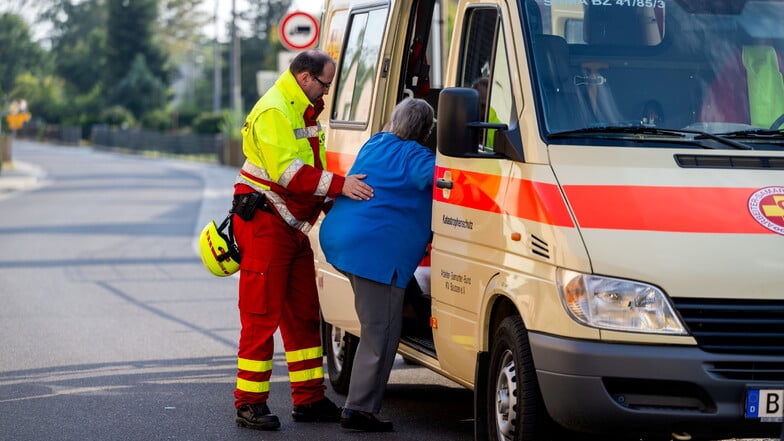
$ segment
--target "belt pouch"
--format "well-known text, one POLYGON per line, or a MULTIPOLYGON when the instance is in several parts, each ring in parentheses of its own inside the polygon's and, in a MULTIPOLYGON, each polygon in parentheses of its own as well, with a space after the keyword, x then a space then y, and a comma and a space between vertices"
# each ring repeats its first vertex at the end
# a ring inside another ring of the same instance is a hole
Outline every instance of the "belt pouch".
POLYGON ((257 192, 235 195, 232 204, 231 212, 236 214, 246 222, 252 220, 256 212, 256 210, 262 208, 267 198, 262 194, 257 192))

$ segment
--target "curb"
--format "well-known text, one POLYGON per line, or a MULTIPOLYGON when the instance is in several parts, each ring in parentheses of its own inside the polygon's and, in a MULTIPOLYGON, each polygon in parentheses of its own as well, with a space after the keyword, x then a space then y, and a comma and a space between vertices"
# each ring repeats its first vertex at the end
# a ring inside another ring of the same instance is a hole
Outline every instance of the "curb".
POLYGON ((39 183, 45 179, 46 175, 45 171, 41 168, 32 164, 20 161, 15 161, 8 163, 4 163, 1 171, 0 169, 0 195, 20 190, 36 187, 39 183))

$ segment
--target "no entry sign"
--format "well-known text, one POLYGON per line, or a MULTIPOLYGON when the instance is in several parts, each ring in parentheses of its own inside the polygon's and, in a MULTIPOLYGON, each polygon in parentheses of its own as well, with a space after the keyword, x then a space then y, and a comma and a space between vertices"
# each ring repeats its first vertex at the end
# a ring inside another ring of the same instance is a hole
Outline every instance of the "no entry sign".
POLYGON ((283 18, 279 29, 280 38, 283 45, 290 50, 302 50, 314 47, 318 38, 318 22, 315 17, 310 14, 301 11, 297 11, 288 14, 283 18))

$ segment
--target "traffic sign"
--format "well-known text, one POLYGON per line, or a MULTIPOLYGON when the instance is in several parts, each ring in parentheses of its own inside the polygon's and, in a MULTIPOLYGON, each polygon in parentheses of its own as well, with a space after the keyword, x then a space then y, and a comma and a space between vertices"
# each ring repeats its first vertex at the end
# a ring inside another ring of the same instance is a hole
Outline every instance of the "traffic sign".
POLYGON ((314 16, 305 12, 299 11, 288 13, 283 19, 279 28, 279 34, 281 42, 287 49, 294 51, 308 49, 314 47, 317 41, 319 32, 318 26, 318 22, 314 16))

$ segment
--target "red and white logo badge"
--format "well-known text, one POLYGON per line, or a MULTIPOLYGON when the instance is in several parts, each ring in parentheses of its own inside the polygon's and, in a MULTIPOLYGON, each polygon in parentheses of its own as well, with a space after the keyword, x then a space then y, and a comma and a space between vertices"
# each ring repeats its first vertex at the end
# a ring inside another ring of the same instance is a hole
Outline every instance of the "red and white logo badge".
POLYGON ((748 204, 749 212, 756 221, 766 228, 778 234, 784 235, 784 187, 778 186, 773 186, 760 189, 753 193, 749 199, 748 204))

